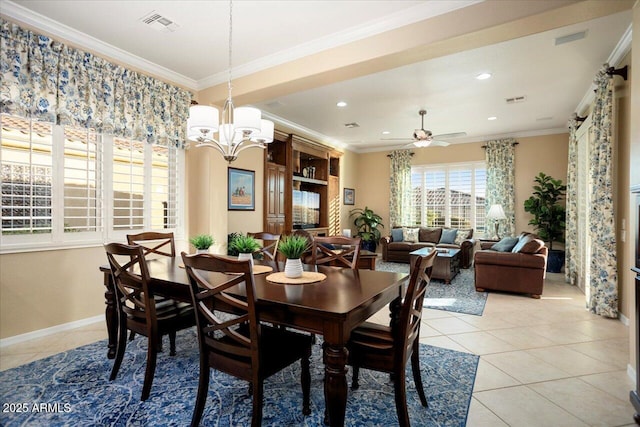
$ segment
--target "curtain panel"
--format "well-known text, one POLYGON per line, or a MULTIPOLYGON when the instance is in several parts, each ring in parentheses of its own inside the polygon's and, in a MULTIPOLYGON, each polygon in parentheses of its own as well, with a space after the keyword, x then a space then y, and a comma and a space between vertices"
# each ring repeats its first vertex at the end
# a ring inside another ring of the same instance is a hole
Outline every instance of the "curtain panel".
POLYGON ((413 224, 412 218, 411 175, 411 152, 408 150, 396 150, 390 153, 391 160, 390 167, 390 196, 389 201, 390 221, 391 227, 402 226, 407 226, 413 224))
POLYGON ((612 142, 613 115, 613 80, 606 72, 610 65, 604 64, 603 68, 598 73, 594 81, 596 88, 595 101, 592 114, 592 136, 590 146, 590 180, 591 188, 590 233, 592 253, 590 271, 590 300, 588 304, 589 310, 597 314, 607 317, 618 318, 617 268, 615 222, 613 200, 613 152, 612 142))
POLYGON ((565 232, 565 282, 575 285, 577 270, 577 262, 576 258, 577 252, 577 223, 578 219, 577 214, 577 164, 578 158, 577 151, 578 141, 576 136, 579 125, 576 114, 568 121, 569 129, 568 164, 567 176, 565 232))
MULTIPOLYGON (((512 138, 505 139, 486 141, 486 159, 487 177, 485 207, 487 213, 493 204, 501 205, 507 219, 502 220, 501 235, 514 236, 515 232, 515 147, 516 141, 512 138)), ((493 230, 495 226, 495 220, 487 219, 486 230, 493 230)))
POLYGON ((160 145, 184 148, 186 126, 192 94, 185 90, 110 62, 104 59, 33 32, 0 18, 0 112, 41 121, 94 129, 98 132, 160 145))

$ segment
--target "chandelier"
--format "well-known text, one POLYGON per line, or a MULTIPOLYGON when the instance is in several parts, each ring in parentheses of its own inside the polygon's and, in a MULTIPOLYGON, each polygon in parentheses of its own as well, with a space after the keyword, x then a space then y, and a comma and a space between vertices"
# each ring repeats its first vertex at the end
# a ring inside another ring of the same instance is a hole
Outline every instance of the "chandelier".
POLYGON ((187 125, 187 136, 190 141, 196 142, 196 147, 210 147, 219 151, 225 159, 230 163, 237 159, 239 153, 245 149, 254 147, 263 148, 273 141, 274 125, 272 121, 262 119, 260 109, 250 107, 234 107, 231 94, 232 90, 231 78, 232 62, 232 33, 233 25, 232 0, 230 0, 229 12, 230 16, 229 25, 229 43, 228 96, 225 102, 221 116, 218 109, 212 106, 196 105, 191 105, 187 125))

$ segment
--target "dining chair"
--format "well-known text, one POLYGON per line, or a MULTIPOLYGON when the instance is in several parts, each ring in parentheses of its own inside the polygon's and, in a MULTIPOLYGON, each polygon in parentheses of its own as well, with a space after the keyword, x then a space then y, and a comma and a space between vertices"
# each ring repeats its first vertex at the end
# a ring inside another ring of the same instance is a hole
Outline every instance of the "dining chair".
POLYGON ((195 310, 200 356, 200 369, 197 396, 191 426, 197 426, 202 416, 208 393, 210 370, 212 368, 249 382, 253 400, 252 427, 261 426, 263 401, 263 381, 298 360, 301 362, 301 381, 303 396, 303 414, 310 415, 310 373, 311 337, 291 331, 262 324, 256 306, 255 284, 250 260, 237 260, 209 254, 199 254, 189 255, 182 251, 183 262, 189 278, 192 301, 195 310), (230 288, 244 283, 246 298, 238 298, 227 292, 230 288), (227 273, 219 276, 222 283, 213 283, 209 272, 227 273), (221 314, 216 308, 227 308, 221 314))
POLYGON ((114 284, 119 323, 118 328, 119 333, 115 360, 110 376, 110 381, 115 380, 123 359, 127 343, 126 336, 127 330, 146 336, 148 341, 146 368, 141 398, 144 401, 149 397, 156 366, 157 353, 163 335, 169 335, 170 341, 170 356, 175 355, 175 340, 177 331, 196 325, 194 311, 190 304, 177 302, 171 299, 156 300, 144 256, 144 250, 141 246, 112 243, 104 246, 109 263, 114 284))
POLYGON ((312 248, 312 256, 311 263, 317 265, 328 264, 357 269, 359 260, 361 239, 360 237, 333 236, 325 237, 318 236, 314 238, 312 248))
POLYGON ((428 403, 425 395, 420 371, 419 354, 419 336, 424 296, 430 281, 430 275, 437 252, 434 250, 428 254, 416 258, 405 295, 400 305, 397 320, 392 320, 391 326, 387 326, 366 322, 352 331, 351 337, 347 345, 349 353, 349 363, 353 368, 352 389, 357 390, 359 386, 358 378, 360 368, 370 369, 391 374, 394 382, 395 404, 400 427, 410 427, 406 401, 406 364, 410 357, 415 385, 422 405, 427 408, 428 403))
POLYGON ((136 234, 128 234, 126 237, 129 245, 137 244, 143 247, 144 251, 143 255, 147 257, 152 254, 161 256, 174 257, 176 256, 174 236, 173 232, 161 233, 163 232, 143 232, 136 234))
POLYGON ((277 250, 280 238, 280 234, 273 234, 266 232, 258 232, 254 233, 247 233, 248 236, 251 236, 258 240, 262 240, 263 243, 261 248, 256 252, 263 255, 264 260, 270 265, 272 265, 275 271, 280 271, 277 259, 278 254, 277 250))

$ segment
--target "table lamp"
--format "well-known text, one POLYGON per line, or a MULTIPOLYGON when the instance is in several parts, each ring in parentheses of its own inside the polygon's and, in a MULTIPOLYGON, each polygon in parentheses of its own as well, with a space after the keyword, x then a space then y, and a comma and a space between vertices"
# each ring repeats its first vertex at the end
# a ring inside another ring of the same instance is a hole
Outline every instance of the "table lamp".
POLYGON ((496 204, 491 206, 487 215, 487 219, 494 220, 495 224, 495 234, 492 239, 499 239, 499 221, 502 220, 507 219, 503 209, 500 204, 496 204))

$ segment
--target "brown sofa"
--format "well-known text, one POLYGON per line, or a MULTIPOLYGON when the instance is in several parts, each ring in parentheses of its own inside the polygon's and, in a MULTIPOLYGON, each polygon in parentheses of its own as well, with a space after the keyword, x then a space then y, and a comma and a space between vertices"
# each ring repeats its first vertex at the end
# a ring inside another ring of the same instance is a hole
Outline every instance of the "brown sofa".
POLYGON ((524 233, 518 237, 516 245, 510 252, 504 252, 491 249, 497 247, 492 244, 488 250, 483 243, 483 249, 476 251, 474 255, 475 275, 475 286, 477 291, 494 290, 529 294, 534 298, 539 298, 543 291, 543 287, 548 253, 548 248, 544 246, 544 242, 534 234, 524 233))
MULTIPOLYGON (((404 227, 407 228, 418 228, 418 242, 398 241, 394 241, 393 234, 400 235, 399 231, 402 227, 397 227, 392 230, 392 235, 383 237, 380 240, 382 251, 382 257, 384 261, 409 263, 409 253, 416 250, 426 247, 432 247, 456 249, 461 249, 461 268, 468 268, 472 265, 474 248, 473 229, 460 230, 461 239, 459 244, 453 243, 440 243, 443 227, 427 228, 429 227, 404 227)), ((445 227, 446 230, 452 230, 451 228, 445 227)))

